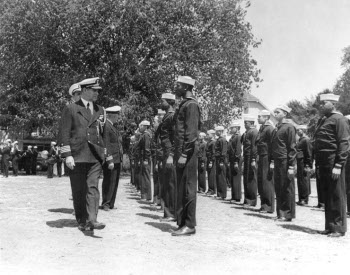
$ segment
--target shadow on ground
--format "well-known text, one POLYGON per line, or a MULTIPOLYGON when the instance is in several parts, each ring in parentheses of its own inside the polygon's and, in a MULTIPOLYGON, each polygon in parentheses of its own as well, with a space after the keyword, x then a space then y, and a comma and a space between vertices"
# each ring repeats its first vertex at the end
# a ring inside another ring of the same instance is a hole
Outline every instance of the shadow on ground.
POLYGON ((175 230, 178 228, 175 226, 170 225, 172 224, 167 223, 163 223, 149 222, 145 222, 145 224, 149 225, 158 229, 162 231, 162 232, 166 232, 171 233, 170 230, 175 230))
POLYGON ((63 228, 68 227, 72 228, 73 227, 77 227, 78 225, 77 221, 73 219, 57 219, 59 220, 51 221, 47 221, 46 224, 51 227, 56 228, 63 228))
POLYGON ((68 208, 58 208, 56 209, 48 209, 49 212, 60 213, 68 214, 72 214, 73 210, 74 209, 68 208))
POLYGON ((317 230, 306 227, 292 224, 281 224, 278 226, 280 226, 285 229, 296 231, 302 232, 310 234, 317 234, 320 232, 317 230))
POLYGON ((158 220, 159 220, 163 217, 157 215, 144 213, 136 213, 136 215, 144 217, 153 219, 158 220))
POLYGON ((275 219, 275 217, 267 216, 262 214, 252 213, 244 213, 244 215, 255 217, 266 219, 271 220, 275 219))
POLYGON ((141 209, 149 210, 150 211, 155 211, 162 212, 164 211, 153 206, 140 206, 141 209))
POLYGON ((242 205, 240 206, 234 206, 230 207, 233 208, 241 210, 245 210, 254 212, 258 212, 261 210, 253 208, 245 207, 242 205))

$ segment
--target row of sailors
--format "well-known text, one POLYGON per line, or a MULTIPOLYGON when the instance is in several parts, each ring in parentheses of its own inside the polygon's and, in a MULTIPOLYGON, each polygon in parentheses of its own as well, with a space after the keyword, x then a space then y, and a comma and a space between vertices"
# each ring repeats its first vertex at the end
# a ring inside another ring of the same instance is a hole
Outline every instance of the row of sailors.
MULTIPOLYGON (((302 206, 308 204, 310 192, 310 174, 315 160, 318 201, 317 207, 325 207, 326 219, 326 230, 321 232, 331 237, 344 236, 346 231, 346 200, 350 205, 350 198, 346 199, 345 182, 345 171, 350 172, 350 168, 344 169, 349 148, 348 139, 350 134, 348 121, 343 115, 336 111, 334 106, 340 97, 332 94, 323 94, 321 98, 321 118, 317 126, 313 140, 306 136, 307 125, 294 126, 287 118, 291 111, 289 107, 282 105, 277 107, 274 114, 278 122, 275 128, 270 122, 270 112, 266 110, 260 112, 257 122, 261 125, 258 131, 254 122, 256 117, 247 114, 243 117, 246 130, 244 134, 240 135, 240 121, 235 121, 229 128, 230 138, 228 142, 224 134, 224 126, 219 126, 205 133, 200 133, 198 139, 198 170, 189 171, 198 175, 198 192, 216 196, 223 199, 227 198, 227 186, 231 187, 231 201, 240 202, 242 198, 241 182, 243 177, 244 196, 243 205, 255 207, 259 193, 261 204, 260 212, 273 213, 276 209, 278 221, 290 222, 296 217, 295 203, 302 206), (297 179, 299 201, 295 200, 295 173, 297 179)), ((149 121, 143 121, 131 140, 131 181, 140 192, 142 199, 153 201, 164 208, 164 221, 176 221, 176 169, 173 165, 172 155, 174 140, 174 122, 177 116, 174 111, 175 95, 166 93, 161 96, 163 101, 162 110, 157 111, 161 122, 153 134, 149 121), (150 176, 151 162, 153 162, 153 184, 150 176), (152 198, 152 189, 154 189, 154 197, 152 198)), ((350 176, 346 181, 350 186, 350 176)))

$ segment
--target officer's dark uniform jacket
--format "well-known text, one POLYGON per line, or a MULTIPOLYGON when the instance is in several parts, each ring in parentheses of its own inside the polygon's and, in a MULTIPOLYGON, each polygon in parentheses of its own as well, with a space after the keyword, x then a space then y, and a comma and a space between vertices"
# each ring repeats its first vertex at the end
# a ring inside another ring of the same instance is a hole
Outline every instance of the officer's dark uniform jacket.
POLYGON ((277 125, 273 132, 271 149, 270 160, 279 159, 287 159, 289 168, 294 168, 296 153, 296 136, 295 138, 296 132, 295 127, 291 124, 287 122, 282 122, 281 124, 277 125))
POLYGON ((108 154, 107 152, 106 160, 107 162, 120 163, 122 162, 123 152, 121 136, 119 134, 118 130, 114 127, 112 122, 111 121, 107 119, 106 123, 104 124, 103 137, 104 143, 106 147, 108 154))
POLYGON ((271 124, 270 122, 266 122, 265 124, 260 127, 256 141, 257 151, 258 155, 269 155, 270 153, 270 149, 273 132, 274 128, 271 124))
POLYGON ((177 124, 176 122, 175 139, 175 159, 177 159, 181 156, 189 158, 193 154, 195 149, 198 136, 198 131, 200 128, 200 111, 198 103, 194 98, 189 97, 184 99, 180 104, 179 109, 176 116, 177 124))
POLYGON ((159 127, 160 131, 160 138, 164 156, 170 156, 168 155, 174 156, 174 143, 175 129, 174 116, 174 112, 169 112, 165 114, 159 127))
POLYGON ((102 125, 99 117, 104 115, 103 108, 95 103, 93 105, 94 113, 91 114, 90 110, 86 109, 81 99, 75 103, 67 105, 62 114, 62 122, 60 126, 60 136, 62 145, 62 157, 73 156, 75 162, 94 163, 98 161, 102 162, 105 158, 105 151, 102 136, 102 125))
POLYGON ((314 139, 315 137, 314 146, 315 156, 316 162, 320 165, 330 166, 334 166, 339 168, 343 167, 347 159, 349 147, 349 127, 345 117, 341 113, 334 112, 330 116, 322 118, 316 128, 314 139))
POLYGON ((238 164, 240 161, 242 152, 241 141, 241 135, 237 133, 233 135, 232 135, 229 141, 228 146, 228 154, 229 162, 238 164))
POLYGON ((303 136, 301 137, 300 137, 298 142, 296 146, 297 153, 296 154, 296 158, 299 159, 303 159, 304 166, 307 166, 312 167, 312 154, 313 156, 312 144, 309 138, 304 136, 303 136))

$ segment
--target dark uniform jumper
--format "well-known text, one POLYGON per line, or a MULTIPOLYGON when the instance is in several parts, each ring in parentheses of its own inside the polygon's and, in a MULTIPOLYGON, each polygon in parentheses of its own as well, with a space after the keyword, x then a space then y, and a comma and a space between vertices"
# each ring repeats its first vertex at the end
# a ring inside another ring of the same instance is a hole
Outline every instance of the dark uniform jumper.
POLYGON ((167 217, 175 218, 176 214, 176 170, 174 165, 172 164, 167 168, 166 162, 169 156, 174 157, 174 141, 175 129, 174 112, 167 112, 164 116, 160 125, 160 135, 161 145, 163 153, 162 160, 162 174, 163 194, 162 198, 164 202, 164 218, 169 218, 167 217))
POLYGON ((228 154, 230 166, 231 178, 230 176, 231 184, 231 199, 237 201, 237 202, 241 200, 241 180, 242 176, 241 167, 242 157, 241 159, 242 149, 241 140, 241 136, 238 132, 232 136, 231 137, 228 144, 228 154), (235 164, 237 164, 238 168, 234 168, 235 164))
POLYGON ((308 137, 302 136, 299 140, 296 146, 297 154, 296 153, 297 165, 297 178, 298 192, 299 202, 303 202, 308 203, 310 192, 311 194, 310 181, 310 175, 305 172, 306 165, 307 166, 312 169, 312 145, 310 140, 308 137))
POLYGON ((215 147, 216 169, 216 173, 217 193, 217 197, 222 197, 220 198, 225 199, 227 195, 227 183, 226 172, 227 158, 226 160, 227 154, 227 142, 225 138, 224 137, 220 137, 216 140, 215 147))
POLYGON ((271 175, 269 175, 270 168, 270 164, 269 153, 271 149, 271 144, 272 136, 274 128, 268 121, 263 125, 261 125, 256 142, 258 155, 258 174, 257 178, 258 182, 258 190, 260 195, 261 201, 261 209, 270 213, 273 213, 275 208, 275 194, 274 183, 271 175))
POLYGON ((348 123, 346 119, 342 114, 335 112, 324 117, 317 126, 314 137, 315 139, 315 155, 316 165, 320 174, 319 177, 321 186, 324 190, 325 200, 325 229, 331 232, 337 232, 344 233, 347 231, 346 210, 346 198, 345 175, 345 171, 344 167, 347 160, 349 147, 349 140, 350 132, 348 123), (341 173, 338 179, 333 180, 332 175, 332 169, 335 167, 341 169, 341 173))
POLYGON ((295 187, 294 176, 288 176, 288 169, 294 169, 296 153, 296 132, 295 128, 292 124, 285 122, 277 125, 273 132, 270 160, 274 162, 274 180, 277 204, 277 217, 290 219, 295 218, 295 187))
POLYGON ((212 140, 207 143, 206 152, 207 163, 208 181, 208 189, 207 193, 211 195, 214 194, 216 194, 216 170, 215 151, 215 145, 216 141, 214 140, 212 140), (212 166, 210 169, 209 164, 212 164, 212 166))
POLYGON ((245 196, 244 200, 244 204, 247 204, 251 206, 256 206, 257 202, 257 186, 256 173, 256 169, 252 167, 251 162, 256 160, 257 156, 256 137, 257 139, 258 132, 256 128, 252 127, 246 131, 242 138, 243 138, 243 144, 244 166, 243 176, 244 184, 244 192, 245 196))
POLYGON ((176 165, 181 155, 182 156, 187 156, 186 166, 181 168, 177 167, 176 169, 177 179, 177 224, 181 227, 185 225, 190 228, 194 228, 196 225, 196 206, 197 184, 197 180, 198 158, 197 160, 198 147, 197 138, 200 125, 200 112, 198 102, 193 98, 185 98, 180 104, 178 112, 176 116, 175 141, 175 161, 176 165))

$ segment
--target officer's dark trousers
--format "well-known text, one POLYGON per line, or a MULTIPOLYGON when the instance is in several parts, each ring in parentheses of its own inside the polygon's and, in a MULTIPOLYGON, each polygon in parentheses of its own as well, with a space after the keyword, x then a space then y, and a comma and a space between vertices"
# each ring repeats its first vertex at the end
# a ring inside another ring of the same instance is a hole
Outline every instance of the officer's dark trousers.
POLYGON ((231 189, 231 199, 237 201, 237 202, 241 200, 241 196, 242 192, 241 189, 242 179, 242 175, 240 167, 241 167, 241 162, 237 165, 239 165, 238 171, 235 170, 234 166, 234 162, 230 162, 230 166, 231 178, 230 176, 231 183, 230 181, 231 189))
MULTIPOLYGON (((217 189, 216 180, 216 162, 214 161, 212 161, 212 167, 207 169, 208 173, 208 189, 207 193, 210 194, 216 194, 217 189)), ((208 164, 209 166, 209 162, 208 160, 208 164)))
POLYGON ((186 225, 187 227, 194 228, 196 225, 196 214, 197 184, 197 180, 198 158, 196 155, 198 149, 196 149, 194 153, 190 156, 188 156, 186 164, 184 168, 176 167, 177 183, 177 205, 176 203, 177 211, 177 224, 181 227, 186 225))
POLYGON ((108 169, 108 163, 104 163, 103 167, 103 172, 102 193, 102 206, 105 206, 111 208, 109 209, 113 209, 114 207, 116 197, 119 181, 121 167, 121 163, 114 163, 114 167, 112 170, 108 169))
POLYGON ((164 211, 164 216, 165 218, 170 217, 175 218, 176 216, 176 183, 177 185, 176 178, 176 170, 174 165, 172 163, 171 167, 167 167, 166 162, 168 156, 164 156, 163 160, 162 171, 163 175, 162 176, 162 182, 163 186, 162 187, 163 191, 164 211))
POLYGON ((18 169, 19 171, 18 163, 18 159, 13 158, 15 159, 12 160, 13 174, 13 175, 18 176, 18 169))
POLYGON ((251 156, 247 155, 245 156, 244 157, 244 169, 243 173, 244 187, 244 193, 245 197, 244 199, 244 203, 249 205, 252 206, 256 206, 257 202, 257 183, 256 170, 251 165, 251 156))
POLYGON ((141 163, 140 184, 141 182, 141 199, 153 200, 152 199, 151 178, 150 172, 151 166, 150 159, 148 163, 149 164, 144 164, 143 160, 141 163))
POLYGON ((93 222, 97 222, 97 216, 99 204, 99 199, 98 178, 100 174, 102 169, 101 165, 98 161, 97 163, 75 163, 74 169, 69 172, 73 198, 73 202, 75 213, 76 219, 78 223, 93 222))
POLYGON ((284 217, 288 219, 295 218, 295 187, 294 176, 290 179, 288 176, 288 164, 287 159, 274 159, 274 180, 276 195, 277 207, 276 211, 278 217, 284 217))
POLYGON ((203 194, 206 190, 206 162, 200 158, 198 158, 198 188, 199 192, 203 192, 203 194))
POLYGON ((53 178, 53 168, 54 164, 48 164, 47 177, 48 178, 53 178))
POLYGON ((161 201, 159 200, 163 200, 164 202, 164 172, 163 161, 159 162, 158 163, 158 178, 159 184, 158 193, 156 194, 159 201, 157 202, 159 206, 160 204, 161 206, 161 201))
POLYGON ((346 200, 345 172, 345 169, 343 169, 338 180, 333 180, 332 177, 333 161, 328 165, 324 166, 320 164, 320 183, 324 190, 325 200, 325 230, 328 230, 332 232, 339 232, 344 233, 347 231, 346 200))
POLYGON ((317 192, 318 202, 318 206, 319 206, 323 205, 324 207, 325 199, 324 188, 322 187, 320 178, 319 174, 320 174, 319 170, 320 170, 319 166, 316 162, 316 184, 317 192))
POLYGON ((261 202, 261 209, 266 211, 270 213, 273 213, 275 209, 275 195, 274 182, 272 177, 269 173, 270 170, 269 165, 268 155, 259 155, 258 166, 258 187, 260 184, 261 188, 260 194, 261 202))
POLYGON ((310 191, 310 176, 304 171, 305 167, 304 166, 304 162, 303 158, 298 158, 297 161, 297 178, 298 194, 299 202, 303 201, 307 203, 308 203, 310 191))
POLYGON ((220 166, 220 162, 217 158, 216 163, 216 174, 217 192, 217 197, 219 197, 223 199, 225 199, 227 195, 227 186, 226 167, 226 163, 222 163, 222 166, 220 166))

